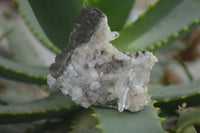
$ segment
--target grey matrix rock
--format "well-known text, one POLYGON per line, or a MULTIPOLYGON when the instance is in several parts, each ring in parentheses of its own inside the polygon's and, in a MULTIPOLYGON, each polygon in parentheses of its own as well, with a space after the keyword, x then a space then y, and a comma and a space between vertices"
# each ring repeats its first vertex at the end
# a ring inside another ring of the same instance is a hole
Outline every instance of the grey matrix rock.
POLYGON ((66 48, 62 52, 56 56, 55 63, 52 64, 50 68, 50 73, 48 76, 48 83, 50 87, 55 87, 60 88, 63 93, 71 96, 73 101, 77 104, 81 104, 83 107, 87 108, 92 105, 107 107, 112 108, 117 108, 121 112, 125 109, 134 112, 141 110, 150 103, 151 99, 147 92, 147 83, 149 82, 150 72, 157 59, 153 54, 147 51, 140 51, 134 54, 132 54, 125 52, 120 52, 109 42, 119 36, 117 32, 111 32, 107 22, 107 17, 99 9, 93 8, 83 8, 76 18, 73 31, 70 36, 70 40, 66 48))

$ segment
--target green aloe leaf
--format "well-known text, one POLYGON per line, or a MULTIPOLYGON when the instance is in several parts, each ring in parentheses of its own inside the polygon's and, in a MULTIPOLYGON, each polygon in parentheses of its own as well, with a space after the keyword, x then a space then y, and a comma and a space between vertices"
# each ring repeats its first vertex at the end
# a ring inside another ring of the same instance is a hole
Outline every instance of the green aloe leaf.
MULTIPOLYGON (((199 94, 198 92, 200 91, 199 85, 200 81, 195 81, 190 83, 181 85, 176 85, 165 87, 166 86, 151 85, 149 88, 149 93, 154 96, 151 97, 153 98, 151 99, 159 101, 157 106, 162 107, 173 110, 178 107, 177 106, 186 101, 189 105, 195 104, 199 104, 198 99, 199 99, 199 94), (188 101, 191 97, 195 98, 195 96, 198 96, 198 98, 196 99, 192 99, 192 100, 188 102, 188 101)), ((116 121, 116 125, 115 128, 119 126, 117 122, 117 121, 124 121, 120 123, 122 123, 126 120, 130 120, 130 123, 126 123, 124 127, 128 126, 132 127, 128 124, 133 123, 136 118, 136 123, 140 121, 142 123, 150 119, 152 120, 156 120, 157 119, 155 111, 152 106, 153 105, 150 105, 141 111, 136 113, 131 113, 127 111, 121 113, 116 110, 112 109, 98 108, 94 107, 95 114, 92 116, 97 116, 100 122, 100 128, 101 130, 101 128, 107 132, 108 132, 109 128, 109 123, 114 125, 113 121, 108 121, 113 119, 116 121), (143 121, 142 118, 148 118, 143 121)), ((3 110, 5 110, 6 111, 2 112, 2 106, 0 107, 0 111, 3 116, 7 116, 6 112, 9 108, 10 112, 9 116, 10 114, 20 113, 20 109, 16 111, 13 104, 8 106, 3 106, 3 110)), ((71 101, 69 97, 64 95, 60 94, 55 97, 50 98, 53 100, 53 101, 57 99, 61 102, 65 102, 65 100, 67 104, 66 98, 70 101, 71 101)), ((29 106, 32 106, 31 102, 26 104, 18 104, 24 108, 29 108, 29 106)), ((27 112, 32 112, 32 114, 39 114, 34 109, 34 108, 29 109, 31 110, 27 110, 27 112)), ((44 105, 42 104, 38 104, 37 107, 38 109, 42 109, 44 105)), ((24 117, 26 117, 30 116, 30 113, 23 113, 24 117)), ((59 108, 65 107, 65 104, 60 104, 59 108)), ((147 129, 143 129, 137 128, 139 129, 133 129, 131 128, 130 130, 145 130, 147 129)), ((152 126, 157 126, 155 125, 150 125, 149 129, 152 126)), ((40 101, 36 102, 38 101, 34 102, 32 103, 37 103, 40 101)), ((122 130, 118 129, 116 129, 120 131, 122 130)), ((48 108, 51 110, 53 109, 48 108)), ((156 127, 155 130, 157 129, 156 127)))
POLYGON ((4 58, 0 57, 0 76, 11 79, 19 81, 27 82, 32 83, 42 84, 46 84, 46 82, 47 76, 49 72, 48 73, 48 68, 44 67, 38 67, 26 65, 15 62, 12 61, 4 58))
POLYGON ((60 51, 59 48, 54 45, 53 44, 46 35, 42 29, 42 28, 37 20, 37 18, 35 16, 29 3, 28 0, 16 0, 17 4, 18 4, 18 8, 23 17, 27 24, 30 29, 39 40, 47 47, 53 51, 57 53, 61 52, 60 51))
POLYGON ((5 124, 0 125, 0 132, 3 133, 69 133, 70 129, 71 121, 69 120, 72 120, 68 117, 70 117, 67 113, 66 118, 67 116, 67 120, 62 120, 63 116, 65 117, 65 115, 60 116, 61 117, 54 118, 48 119, 50 120, 45 120, 32 123, 28 122, 30 123, 14 124, 5 124))
POLYGON ((83 4, 82 0, 61 0, 57 1, 53 0, 23 0, 17 0, 18 6, 19 4, 19 9, 22 15, 30 28, 36 36, 40 40, 49 48, 55 52, 59 53, 61 51, 58 49, 63 49, 66 45, 68 41, 69 34, 70 34, 73 28, 73 24, 75 19, 75 17, 81 9, 83 4))
POLYGON ((8 35, 12 33, 13 30, 11 29, 9 29, 5 31, 0 37, 0 41, 7 37, 8 35))
POLYGON ((103 132, 101 133, 113 133, 111 132, 120 133, 144 133, 148 132, 153 133, 160 133, 164 132, 162 129, 160 121, 156 113, 155 107, 154 109, 153 105, 150 105, 146 107, 141 111, 134 113, 126 111, 124 112, 120 112, 117 110, 112 109, 98 108, 96 107, 93 109, 95 113, 93 116, 96 116, 99 121, 99 125, 95 126, 98 128, 103 132))
POLYGON ((17 104, 9 105, 3 106, 5 105, 0 105, 0 123, 6 124, 11 123, 22 122, 33 121, 51 117, 57 115, 64 113, 62 112, 67 112, 76 107, 72 101, 71 102, 71 97, 67 96, 63 94, 59 91, 60 92, 55 92, 48 97, 43 99, 37 100, 35 101, 22 104, 17 104))
POLYGON ((123 2, 120 0, 87 0, 86 4, 87 4, 88 7, 95 7, 100 9, 107 15, 108 19, 109 26, 111 27, 111 30, 119 31, 124 27, 130 12, 132 8, 135 1, 136 0, 123 0, 123 2))
POLYGON ((100 131, 96 128, 95 127, 98 123, 97 119, 91 116, 94 112, 90 109, 85 109, 81 111, 79 112, 81 113, 76 114, 74 118, 72 128, 72 132, 69 133, 100 133, 100 131))
POLYGON ((179 119, 178 120, 177 129, 177 133, 181 133, 188 128, 196 124, 200 124, 200 109, 198 108, 194 109, 191 109, 187 111, 186 111, 182 114, 181 115, 179 119))
POLYGON ((7 37, 8 42, 12 53, 15 61, 25 64, 36 66, 43 66, 43 60, 41 60, 38 54, 29 40, 30 40, 26 34, 25 29, 20 23, 18 19, 13 16, 8 20, 7 21, 4 17, 0 16, 0 23, 4 30, 5 31, 11 31, 7 37))
MULTIPOLYGON (((24 103, 32 101, 36 99, 38 99, 48 94, 41 90, 40 89, 40 88, 29 84, 27 85, 22 84, 14 82, 9 80, 9 81, 5 83, 9 83, 10 84, 5 84, 5 87, 0 87, 1 90, 0 95, 0 102, 2 105, 15 104, 24 103), (27 89, 28 88, 30 89, 27 89)), ((1 81, 2 83, 2 78, 1 81)))
POLYGON ((199 101, 200 95, 200 83, 198 79, 197 81, 193 81, 188 83, 186 83, 179 85, 172 85, 168 86, 156 85, 149 85, 149 94, 152 95, 152 99, 157 101, 157 103, 155 103, 155 106, 160 107, 165 110, 168 112, 166 113, 173 113, 175 109, 178 109, 178 105, 182 105, 185 101, 186 102, 188 106, 193 106, 200 105, 198 101, 199 101))
POLYGON ((8 41, 10 45, 11 50, 15 61, 19 62, 23 64, 26 64, 36 66, 44 66, 44 61, 40 58, 38 54, 35 50, 33 46, 33 45, 29 44, 31 43, 23 30, 18 26, 14 26, 16 27, 12 33, 8 36, 8 41), (23 39, 22 37, 23 35, 23 39))
POLYGON ((150 9, 135 22, 129 25, 124 29, 120 32, 120 37, 112 42, 119 50, 124 51, 135 52, 142 49, 153 50, 166 44, 168 44, 190 30, 191 29, 197 26, 200 22, 200 1, 198 0, 159 0, 156 4, 150 7, 150 9))
POLYGON ((185 127, 184 131, 180 132, 183 133, 197 133, 197 132, 194 126, 190 126, 186 128, 185 127))
POLYGON ((0 125, 0 132, 5 133, 20 133, 24 132, 23 129, 20 129, 12 125, 0 125))
POLYGON ((163 85, 149 85, 149 92, 152 96, 152 99, 159 101, 168 101, 177 99, 182 98, 193 95, 199 93, 200 93, 200 83, 198 79, 197 81, 193 81, 193 82, 186 83, 179 85, 161 86, 163 85))

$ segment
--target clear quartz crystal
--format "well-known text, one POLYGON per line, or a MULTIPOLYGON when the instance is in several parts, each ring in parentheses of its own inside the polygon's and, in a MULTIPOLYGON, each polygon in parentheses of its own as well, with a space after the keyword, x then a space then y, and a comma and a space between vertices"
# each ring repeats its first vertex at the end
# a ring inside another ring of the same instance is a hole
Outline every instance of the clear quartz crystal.
POLYGON ((109 42, 115 39, 120 35, 116 32, 111 32, 109 27, 107 23, 106 15, 100 23, 98 28, 91 38, 90 41, 81 46, 76 48, 72 54, 69 64, 65 67, 63 72, 58 78, 54 78, 50 73, 48 76, 48 83, 50 87, 55 87, 60 88, 63 93, 71 96, 73 101, 77 104, 81 104, 83 107, 87 108, 92 105, 114 108, 118 108, 119 111, 128 110, 134 112, 141 110, 150 103, 151 99, 147 92, 147 88, 146 86, 149 81, 150 75, 150 71, 157 60, 157 59, 151 52, 145 51, 140 51, 134 54, 120 52, 109 42))

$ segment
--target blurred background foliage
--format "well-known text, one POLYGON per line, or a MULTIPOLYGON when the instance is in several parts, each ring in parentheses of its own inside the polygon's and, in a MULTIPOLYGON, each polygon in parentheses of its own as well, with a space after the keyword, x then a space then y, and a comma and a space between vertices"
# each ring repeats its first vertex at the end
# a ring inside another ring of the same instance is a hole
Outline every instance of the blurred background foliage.
POLYGON ((12 0, 0 0, 0 125, 0 133, 37 133, 97 133, 101 132, 106 133, 126 133, 141 132, 157 133, 162 132, 195 133, 200 132, 200 112, 199 108, 200 102, 200 84, 199 80, 200 76, 200 29, 199 25, 200 21, 200 0, 127 0, 123 1, 117 0, 60 0, 56 1, 52 0, 17 0, 16 2, 12 0), (123 51, 134 52, 145 49, 153 52, 158 57, 159 61, 152 70, 149 88, 149 92, 152 96, 152 104, 147 107, 142 111, 135 113, 126 112, 120 113, 117 110, 94 107, 89 109, 85 109, 74 105, 69 96, 62 95, 57 89, 49 89, 46 83, 46 76, 48 73, 48 68, 55 58, 55 54, 60 52, 63 47, 67 44, 69 34, 72 30, 75 16, 84 6, 100 8, 108 17, 108 21, 112 30, 119 31, 120 37, 116 40, 112 42, 119 50, 123 51))

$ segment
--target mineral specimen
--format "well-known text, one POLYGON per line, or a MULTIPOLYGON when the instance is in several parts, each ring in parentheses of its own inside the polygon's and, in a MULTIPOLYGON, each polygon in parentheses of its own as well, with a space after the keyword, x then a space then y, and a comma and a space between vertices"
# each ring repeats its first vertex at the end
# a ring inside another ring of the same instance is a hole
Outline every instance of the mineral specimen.
POLYGON ((62 53, 57 55, 55 61, 50 68, 50 73, 48 76, 48 83, 50 87, 56 87, 61 89, 62 93, 70 95, 76 104, 80 104, 87 109, 91 105, 113 108, 117 108, 121 112, 125 109, 134 112, 141 110, 150 103, 151 99, 147 92, 146 84, 149 82, 150 72, 157 59, 153 54, 147 51, 140 51, 133 54, 125 52, 120 52, 109 42, 118 37, 118 32, 111 32, 107 22, 107 17, 99 9, 93 8, 84 8, 78 15, 75 21, 74 29, 71 34, 69 43, 62 53))

